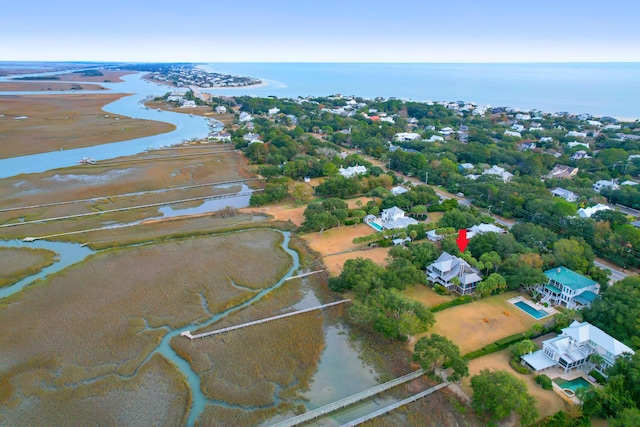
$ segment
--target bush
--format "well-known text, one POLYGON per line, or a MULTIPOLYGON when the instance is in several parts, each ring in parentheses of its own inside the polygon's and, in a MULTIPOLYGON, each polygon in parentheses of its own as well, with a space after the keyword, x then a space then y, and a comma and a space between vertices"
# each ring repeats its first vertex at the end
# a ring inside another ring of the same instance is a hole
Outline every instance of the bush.
POLYGON ((528 374, 530 370, 526 367, 518 363, 519 362, 515 359, 510 359, 509 363, 512 368, 517 372, 521 374, 528 374))
MULTIPOLYGON (((473 302, 471 296, 466 295, 455 299, 438 305, 431 308, 431 312, 437 312, 452 307, 469 303, 473 302)), ((440 285, 436 285, 435 289, 437 293, 442 294, 446 294, 446 288, 440 285), (440 288, 445 291, 443 292, 437 288, 440 288)))
POLYGON ((589 375, 595 379, 599 384, 604 384, 606 383, 606 379, 599 371, 595 370, 591 370, 589 373, 589 375))
POLYGON ((518 333, 501 339, 496 341, 496 344, 500 346, 505 346, 505 348, 512 344, 523 340, 524 339, 524 335, 522 333, 518 333))
MULTIPOLYGON (((433 288, 435 291, 437 293, 441 295, 446 295, 448 291, 447 290, 445 287, 439 284, 435 284, 433 288)), ((438 307, 440 306, 435 306, 438 307)), ((433 312, 433 309, 432 310, 433 312)))
POLYGON ((551 390, 553 389, 552 384, 552 380, 547 376, 543 374, 539 375, 538 375, 534 378, 536 382, 536 383, 540 384, 543 389, 547 390, 551 390))

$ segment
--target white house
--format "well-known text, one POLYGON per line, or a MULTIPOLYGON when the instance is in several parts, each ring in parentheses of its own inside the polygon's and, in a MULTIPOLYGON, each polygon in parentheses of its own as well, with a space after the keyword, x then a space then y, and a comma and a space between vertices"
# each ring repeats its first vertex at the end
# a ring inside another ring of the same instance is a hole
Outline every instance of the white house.
POLYGON ((181 105, 180 108, 196 108, 197 106, 194 100, 184 100, 181 105))
POLYGON ((268 115, 272 116, 278 114, 280 111, 280 109, 276 107, 275 107, 268 109, 268 115))
POLYGON ((523 361, 536 372, 549 368, 559 366, 566 372, 584 365, 593 353, 602 356, 603 362, 600 368, 604 369, 614 364, 616 358, 626 353, 634 354, 633 350, 600 329, 586 322, 575 321, 568 327, 563 329, 560 336, 543 341, 543 349, 524 356, 523 361))
POLYGON ((590 148, 589 144, 587 143, 576 141, 570 141, 572 142, 568 142, 567 144, 569 148, 573 148, 577 146, 582 146, 588 149, 590 148))
POLYGON ((602 189, 607 188, 614 190, 618 190, 619 189, 619 185, 615 181, 609 180, 600 180, 595 183, 594 183, 592 187, 594 191, 600 192, 602 189))
POLYGON ((587 138, 587 133, 585 132, 574 131, 570 131, 566 134, 566 137, 587 138))
POLYGON ((638 185, 638 183, 634 181, 628 180, 627 180, 623 182, 619 185, 623 185, 634 186, 638 185))
POLYGON ((524 131, 525 128, 524 125, 517 123, 516 123, 512 125, 512 129, 517 132, 520 132, 524 131))
POLYGON ((441 135, 445 136, 449 136, 456 132, 450 127, 445 127, 438 131, 441 135))
POLYGON ((239 116, 239 121, 242 122, 246 122, 254 120, 250 113, 245 112, 241 112, 239 116))
POLYGON ((521 138, 521 133, 516 131, 506 130, 505 129, 504 135, 516 137, 521 138))
POLYGON ((403 132, 399 133, 395 133, 394 140, 399 142, 404 141, 412 141, 416 140, 421 139, 421 138, 420 134, 411 132, 403 132))
POLYGON ((407 188, 401 186, 397 186, 395 187, 394 187, 390 190, 392 194, 392 195, 396 196, 402 194, 403 194, 409 191, 407 188))
POLYGON ((541 302, 547 302, 554 305, 563 305, 571 309, 589 306, 598 296, 598 284, 594 281, 562 266, 557 268, 547 270, 544 274, 548 279, 548 283, 538 288, 542 296, 541 302))
POLYGON ((223 114, 226 113, 227 110, 225 106, 216 106, 215 108, 215 112, 219 114, 223 114))
POLYGON ((466 295, 474 293, 478 283, 482 280, 478 271, 470 266, 467 262, 460 258, 453 256, 444 251, 437 260, 427 267, 426 272, 427 278, 430 283, 443 285, 448 290, 453 290, 462 295, 466 295), (459 284, 454 283, 454 277, 458 278, 459 284))
POLYGON ((558 187, 554 188, 556 189, 551 190, 551 194, 556 197, 560 197, 564 199, 569 202, 574 202, 578 200, 578 196, 574 193, 572 191, 568 190, 558 187))
POLYGON ((477 235, 486 234, 484 233, 494 232, 500 234, 506 233, 505 230, 492 224, 481 223, 481 224, 472 226, 471 228, 467 229, 467 238, 470 239, 477 235))
POLYGON ((381 215, 381 225, 386 229, 400 229, 405 228, 409 225, 413 225, 419 222, 413 218, 405 217, 405 212, 401 209, 395 206, 394 207, 382 210, 381 215))
POLYGON ((446 140, 441 136, 437 135, 433 135, 426 141, 429 142, 442 142, 446 140))
POLYGON ((508 172, 503 168, 496 165, 495 165, 491 168, 487 169, 481 174, 486 175, 494 175, 500 177, 505 183, 511 180, 514 175, 508 172))
POLYGON ((579 217, 584 218, 589 218, 594 214, 599 211, 605 210, 609 210, 612 209, 608 206, 601 204, 595 204, 597 205, 591 207, 578 209, 578 213, 579 217))
POLYGON ((346 178, 350 178, 355 176, 357 175, 364 174, 368 171, 367 170, 365 166, 356 165, 356 166, 349 167, 345 169, 346 168, 339 168, 339 174, 346 178))

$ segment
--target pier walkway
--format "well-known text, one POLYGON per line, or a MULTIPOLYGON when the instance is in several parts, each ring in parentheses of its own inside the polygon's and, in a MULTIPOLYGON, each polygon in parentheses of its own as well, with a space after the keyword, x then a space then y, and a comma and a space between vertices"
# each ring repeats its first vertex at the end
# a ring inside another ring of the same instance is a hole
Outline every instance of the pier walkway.
POLYGON ((422 369, 418 370, 390 381, 373 387, 364 391, 360 392, 297 416, 285 420, 270 427, 291 427, 314 419, 323 416, 371 397, 377 394, 399 385, 410 381, 420 377, 426 372, 422 369))
POLYGON ((437 385, 431 388, 403 400, 387 406, 350 422, 344 424, 340 427, 352 427, 396 409, 437 391, 451 384, 450 382, 446 382, 437 385))
POLYGON ((306 273, 305 273, 290 277, 286 278, 285 281, 294 280, 292 279, 300 278, 323 272, 326 270, 316 270, 318 271, 314 271, 306 273))
POLYGON ((180 335, 191 339, 195 339, 224 333, 243 328, 259 324, 292 316, 316 310, 352 301, 350 299, 346 299, 314 307, 283 314, 246 323, 203 333, 194 335, 189 331, 182 332, 180 335))

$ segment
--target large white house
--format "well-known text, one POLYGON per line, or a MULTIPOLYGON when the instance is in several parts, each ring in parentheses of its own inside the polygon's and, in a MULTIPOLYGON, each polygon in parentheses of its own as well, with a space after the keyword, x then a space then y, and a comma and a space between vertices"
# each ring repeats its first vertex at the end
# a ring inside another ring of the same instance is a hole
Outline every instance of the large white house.
POLYGON ((579 217, 584 218, 589 218, 594 214, 599 211, 606 210, 610 210, 611 208, 609 206, 601 204, 595 204, 597 205, 591 207, 583 208, 578 209, 578 213, 579 217))
POLYGON ((365 166, 356 165, 356 166, 349 167, 345 168, 339 168, 339 174, 346 178, 350 178, 355 176, 357 175, 364 174, 368 171, 367 170, 365 166))
POLYGON ((566 372, 584 365, 592 354, 598 354, 604 359, 600 367, 604 369, 614 364, 616 358, 626 353, 634 354, 633 350, 598 328, 586 322, 579 322, 575 321, 568 327, 563 329, 560 336, 543 341, 543 349, 524 356, 523 361, 536 372, 549 368, 559 366, 566 372))
POLYGON ((544 273, 549 281, 539 289, 542 296, 541 302, 547 302, 554 305, 563 305, 570 309, 579 308, 590 305, 592 301, 598 297, 598 283, 563 266, 548 270, 544 273))
POLYGON ((505 183, 511 180, 512 179, 514 175, 507 171, 503 168, 496 165, 494 165, 494 166, 482 172, 483 175, 493 175, 501 178, 505 183))
POLYGON ((551 194, 556 197, 560 197, 564 199, 569 202, 574 202, 578 200, 578 196, 576 194, 569 190, 563 189, 565 188, 556 187, 555 189, 551 190, 551 194))
POLYGON ((444 251, 437 260, 427 267, 426 272, 427 278, 429 282, 442 285, 449 290, 453 290, 462 295, 466 295, 474 293, 478 284, 482 279, 478 271, 470 266, 467 262, 444 251), (454 277, 458 277, 459 283, 454 283, 454 277))
POLYGON ((405 217, 405 212, 401 209, 395 206, 394 207, 382 210, 381 215, 381 225, 386 229, 398 229, 405 228, 409 225, 417 224, 419 222, 413 218, 405 217))

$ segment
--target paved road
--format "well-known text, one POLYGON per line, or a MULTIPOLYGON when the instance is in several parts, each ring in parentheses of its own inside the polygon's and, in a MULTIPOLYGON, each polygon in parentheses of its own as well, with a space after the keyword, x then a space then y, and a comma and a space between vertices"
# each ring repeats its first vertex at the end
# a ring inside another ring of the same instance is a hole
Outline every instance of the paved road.
POLYGON ((626 271, 620 269, 607 264, 603 263, 604 260, 594 260, 594 264, 598 267, 611 271, 610 282, 613 283, 623 279, 629 275, 626 271))

